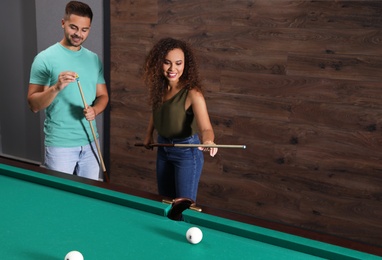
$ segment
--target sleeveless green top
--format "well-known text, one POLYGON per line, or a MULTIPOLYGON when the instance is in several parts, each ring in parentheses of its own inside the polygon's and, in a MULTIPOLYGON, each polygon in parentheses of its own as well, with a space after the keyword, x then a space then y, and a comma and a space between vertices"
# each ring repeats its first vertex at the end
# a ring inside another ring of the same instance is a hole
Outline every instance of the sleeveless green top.
POLYGON ((153 112, 153 118, 154 126, 160 136, 167 138, 186 138, 191 136, 197 133, 197 126, 192 109, 191 105, 189 109, 185 110, 185 103, 188 93, 188 89, 182 89, 175 95, 170 99, 165 102, 158 108, 153 112))

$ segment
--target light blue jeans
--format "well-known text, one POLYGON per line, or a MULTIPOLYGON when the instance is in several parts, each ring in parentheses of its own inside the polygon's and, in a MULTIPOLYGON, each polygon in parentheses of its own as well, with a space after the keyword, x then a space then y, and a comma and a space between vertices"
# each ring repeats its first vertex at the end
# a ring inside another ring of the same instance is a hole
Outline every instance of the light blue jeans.
POLYGON ((95 180, 99 180, 100 172, 100 168, 99 159, 95 143, 93 141, 92 143, 84 146, 72 147, 67 148, 65 147, 45 147, 45 160, 44 165, 49 169, 79 176, 95 180))
MULTIPOLYGON (((172 198, 180 198, 178 197, 188 198, 196 201, 199 182, 204 162, 204 156, 202 151, 197 148, 164 147, 163 147, 158 147, 157 154, 157 163, 156 163, 158 191, 160 195, 172 198)), ((199 144, 201 143, 197 134, 184 139, 169 139, 158 136, 158 143, 199 144)))

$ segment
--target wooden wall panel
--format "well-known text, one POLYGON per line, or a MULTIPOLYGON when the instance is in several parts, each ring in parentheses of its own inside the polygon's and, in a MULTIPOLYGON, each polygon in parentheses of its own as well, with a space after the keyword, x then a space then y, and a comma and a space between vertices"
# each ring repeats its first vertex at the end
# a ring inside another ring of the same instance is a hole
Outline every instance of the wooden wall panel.
POLYGON ((147 97, 148 92, 141 79, 142 67, 146 55, 156 41, 167 36, 184 39, 190 43, 197 52, 208 107, 218 143, 248 145, 246 150, 221 149, 215 158, 205 156, 205 164, 198 194, 198 205, 208 205, 271 220, 382 246, 382 87, 382 1, 357 1, 243 0, 187 1, 147 0, 141 1, 111 0, 111 86, 110 173, 112 183, 156 193, 155 166, 155 152, 133 146, 144 138, 150 112, 147 97))
POLYGON ((327 78, 351 80, 368 81, 381 81, 382 77, 380 72, 382 68, 382 57, 380 54, 378 57, 361 55, 363 56, 347 55, 312 55, 304 53, 305 54, 288 54, 288 60, 287 75, 301 75, 299 76, 309 75, 312 77, 327 78))

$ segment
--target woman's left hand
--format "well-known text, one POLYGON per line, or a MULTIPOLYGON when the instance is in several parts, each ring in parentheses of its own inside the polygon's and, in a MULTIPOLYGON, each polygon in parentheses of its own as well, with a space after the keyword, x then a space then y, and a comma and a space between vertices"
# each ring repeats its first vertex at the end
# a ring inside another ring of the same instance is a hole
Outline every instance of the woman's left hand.
MULTIPOLYGON (((201 150, 205 152, 209 152, 210 156, 213 157, 217 154, 218 150, 218 148, 211 148, 203 147, 199 147, 199 150, 201 150)), ((214 145, 216 144, 212 141, 207 141, 202 144, 206 145, 214 145)))

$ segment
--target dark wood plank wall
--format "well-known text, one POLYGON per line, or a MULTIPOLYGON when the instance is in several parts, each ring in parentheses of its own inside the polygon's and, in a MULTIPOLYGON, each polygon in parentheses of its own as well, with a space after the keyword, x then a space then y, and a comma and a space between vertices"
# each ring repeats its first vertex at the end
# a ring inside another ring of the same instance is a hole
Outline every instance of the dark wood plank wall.
POLYGON ((156 193, 155 168, 155 152, 135 147, 134 142, 142 142, 150 113, 147 101, 147 91, 141 80, 141 68, 147 52, 158 39, 169 36, 188 40, 197 51, 210 114, 216 134, 216 142, 223 144, 247 144, 247 150, 220 149, 218 156, 213 159, 207 156, 198 194, 198 203, 328 233, 382 246, 382 12, 382 1, 316 1, 260 0, 244 1, 214 0, 163 1, 145 0, 136 1, 111 0, 111 87, 110 171, 112 183, 156 193))

